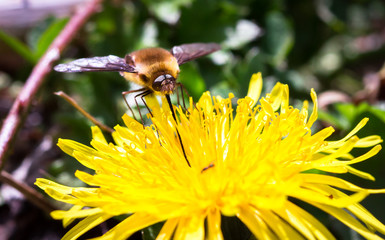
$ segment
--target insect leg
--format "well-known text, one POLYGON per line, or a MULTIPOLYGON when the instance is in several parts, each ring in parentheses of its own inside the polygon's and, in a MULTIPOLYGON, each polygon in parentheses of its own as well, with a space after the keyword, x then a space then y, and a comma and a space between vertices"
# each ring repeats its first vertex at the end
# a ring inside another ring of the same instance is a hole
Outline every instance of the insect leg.
POLYGON ((146 96, 154 92, 150 90, 147 90, 143 92, 139 95, 136 96, 140 96, 142 101, 149 112, 152 118, 153 116, 153 115, 144 98, 146 96))
POLYGON ((134 100, 138 110, 141 120, 143 126, 144 128, 144 120, 142 116, 140 108, 136 98, 142 95, 143 93, 144 92, 140 93, 134 96, 134 100))
MULTIPOLYGON (((180 89, 182 101, 183 105, 182 105, 185 111, 186 111, 187 108, 186 107, 184 95, 184 90, 185 90, 188 97, 189 98, 190 96, 184 87, 182 83, 177 83, 178 88, 180 89)), ((178 89, 177 91, 177 100, 179 105, 180 105, 179 96, 178 89)))
MULTIPOLYGON (((178 82, 177 85, 181 90, 183 102, 183 104, 185 107, 184 96, 183 94, 186 93, 186 94, 189 100, 191 96, 190 95, 187 90, 184 86, 183 84, 178 82)), ((195 102, 193 102, 194 108, 196 108, 196 106, 195 102)), ((185 109, 187 109, 186 106, 185 109)))
MULTIPOLYGON (((176 92, 177 100, 177 104, 180 105, 180 101, 178 89, 176 89, 175 92, 176 92)), ((184 111, 186 110, 184 109, 183 109, 184 111)))
MULTIPOLYGON (((127 91, 122 92, 122 95, 125 102, 135 120, 137 120, 136 116, 135 115, 126 98, 126 95, 128 95, 132 93, 139 92, 147 91, 146 90, 146 88, 141 88, 139 89, 127 91)), ((140 108, 139 110, 138 104, 136 104, 138 108, 140 114, 140 108)), ((136 103, 136 100, 135 101, 136 103)), ((143 124, 143 121, 142 122, 143 124)))

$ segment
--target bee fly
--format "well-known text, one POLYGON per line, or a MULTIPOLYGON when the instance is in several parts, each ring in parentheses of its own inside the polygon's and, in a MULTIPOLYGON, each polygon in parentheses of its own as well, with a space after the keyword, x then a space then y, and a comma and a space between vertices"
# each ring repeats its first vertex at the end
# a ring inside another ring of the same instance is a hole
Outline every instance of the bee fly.
MULTIPOLYGON (((215 43, 192 43, 173 47, 170 51, 162 48, 148 48, 135 51, 122 58, 112 55, 100 57, 86 58, 82 58, 68 63, 56 65, 53 70, 60 72, 99 72, 104 71, 118 72, 127 80, 142 86, 142 88, 136 90, 128 91, 122 93, 123 97, 132 112, 131 108, 127 102, 125 95, 135 92, 140 92, 133 97, 138 108, 138 104, 135 98, 140 97, 148 109, 143 97, 152 93, 165 95, 174 119, 176 122, 176 117, 171 104, 170 94, 173 93, 177 86, 183 86, 176 81, 180 71, 179 66, 184 63, 219 50, 220 46, 215 43)), ((178 136, 182 147, 183 153, 189 166, 191 166, 186 156, 179 132, 177 131, 178 136)), ((140 116, 143 122, 142 116, 139 110, 140 116)))

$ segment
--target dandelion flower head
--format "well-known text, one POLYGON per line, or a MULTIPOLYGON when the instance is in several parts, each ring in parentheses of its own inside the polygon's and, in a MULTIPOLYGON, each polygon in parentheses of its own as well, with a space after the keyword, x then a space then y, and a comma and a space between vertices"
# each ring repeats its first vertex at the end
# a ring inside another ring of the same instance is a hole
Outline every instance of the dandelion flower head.
POLYGON ((122 116, 126 126, 116 126, 112 136, 115 143, 108 143, 98 127, 92 127, 93 138, 89 147, 71 140, 59 139, 58 145, 63 151, 77 159, 80 163, 93 170, 93 174, 77 171, 76 176, 90 187, 69 187, 42 178, 35 183, 54 199, 74 205, 68 211, 58 210, 51 213, 53 218, 62 219, 65 227, 80 217, 80 221, 62 239, 76 239, 87 231, 110 218, 125 214, 125 219, 103 235, 99 239, 125 239, 137 231, 160 222, 164 223, 156 239, 224 239, 221 227, 221 216, 237 217, 259 239, 335 239, 329 230, 316 218, 296 203, 302 201, 331 215, 367 239, 381 239, 375 231, 385 234, 385 226, 359 204, 370 193, 381 193, 385 191, 360 188, 338 177, 339 174, 348 173, 364 178, 374 180, 370 174, 355 169, 351 165, 368 159, 379 152, 381 137, 369 136, 361 139, 354 135, 366 124, 367 119, 363 119, 347 136, 337 141, 326 140, 334 131, 332 126, 313 133, 311 128, 317 117, 317 100, 315 92, 311 90, 311 96, 314 106, 311 114, 306 100, 300 110, 289 105, 289 91, 287 85, 277 83, 270 93, 259 99, 262 86, 261 74, 254 74, 251 80, 248 96, 237 101, 237 107, 233 106, 234 95, 230 94, 228 98, 212 97, 209 92, 204 93, 197 103, 192 105, 185 111, 180 107, 174 107, 178 117, 175 123, 167 104, 160 105, 153 99, 147 99, 153 114, 151 126, 145 127, 127 115, 122 116), (350 153, 353 148, 369 148, 362 156, 354 156, 350 153), (187 164, 180 142, 183 143, 186 156, 191 166, 187 164))

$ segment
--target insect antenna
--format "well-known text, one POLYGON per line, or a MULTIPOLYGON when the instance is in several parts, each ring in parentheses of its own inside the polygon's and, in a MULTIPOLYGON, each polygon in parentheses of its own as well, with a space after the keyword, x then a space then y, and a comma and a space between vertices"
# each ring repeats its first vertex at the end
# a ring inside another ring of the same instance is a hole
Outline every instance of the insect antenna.
MULTIPOLYGON (((173 117, 174 121, 177 123, 176 115, 175 114, 172 103, 171 102, 170 96, 169 94, 165 94, 167 101, 173 117)), ((178 136, 180 144, 181 144, 181 149, 182 147, 183 154, 189 167, 191 167, 191 165, 188 159, 187 158, 184 147, 181 137, 177 128, 176 127, 176 132, 178 136)))

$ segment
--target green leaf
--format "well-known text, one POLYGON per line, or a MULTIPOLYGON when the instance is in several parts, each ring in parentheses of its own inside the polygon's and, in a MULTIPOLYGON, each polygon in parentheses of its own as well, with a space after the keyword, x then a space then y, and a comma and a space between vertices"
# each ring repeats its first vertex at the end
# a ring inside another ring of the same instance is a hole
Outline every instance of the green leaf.
POLYGON ((182 66, 181 67, 181 73, 179 77, 179 81, 188 89, 190 95, 195 99, 199 98, 199 97, 206 89, 206 85, 203 79, 197 69, 194 65, 193 63, 189 63, 182 66))
POLYGON ((2 40, 17 53, 21 56, 26 60, 32 64, 34 64, 37 62, 37 58, 35 58, 33 53, 31 51, 24 43, 20 41, 16 38, 10 35, 9 35, 1 30, 0 31, 0 39, 2 40))
POLYGON ((264 49, 266 53, 270 55, 271 59, 271 64, 276 67, 281 64, 286 57, 292 47, 294 43, 293 31, 291 26, 286 18, 279 12, 270 12, 266 17, 266 35, 264 39, 264 49))
POLYGON ((155 240, 160 231, 163 226, 164 223, 162 222, 158 223, 157 223, 142 230, 142 239, 145 240, 155 240))
POLYGON ((348 128, 351 128, 351 124, 353 124, 353 122, 358 114, 359 114, 359 110, 358 110, 357 106, 350 104, 336 104, 335 106, 337 111, 345 118, 350 122, 348 128))
POLYGON ((35 54, 35 56, 36 56, 38 60, 46 51, 50 45, 53 41, 58 35, 64 27, 68 21, 68 20, 69 19, 65 18, 63 19, 59 19, 53 22, 44 32, 39 39, 37 43, 35 54))
POLYGON ((372 128, 379 130, 372 132, 379 135, 383 128, 382 127, 385 123, 385 112, 381 109, 377 108, 366 103, 362 103, 358 106, 350 103, 341 103, 337 104, 334 104, 334 111, 329 112, 319 111, 319 119, 323 120, 330 123, 335 126, 344 131, 349 131, 361 120, 365 117, 369 117, 370 121, 365 127, 365 132, 372 128))
POLYGON ((318 119, 329 123, 333 125, 340 129, 346 129, 349 127, 347 126, 346 126, 340 121, 338 117, 331 113, 323 110, 319 110, 318 115, 318 119))
POLYGON ((224 238, 224 239, 229 240, 248 240, 253 239, 250 231, 238 218, 234 217, 228 217, 222 216, 221 221, 221 227, 224 238))
POLYGON ((159 1, 148 0, 143 2, 148 6, 148 9, 158 18, 162 21, 169 24, 173 24, 177 23, 179 19, 181 14, 181 10, 180 9, 184 6, 190 5, 192 2, 192 0, 188 0, 168 1, 159 1))
POLYGON ((31 30, 26 33, 26 40, 25 40, 27 45, 32 52, 36 52, 37 46, 38 41, 42 35, 48 28, 48 27, 57 19, 52 16, 50 16, 37 23, 31 30))

